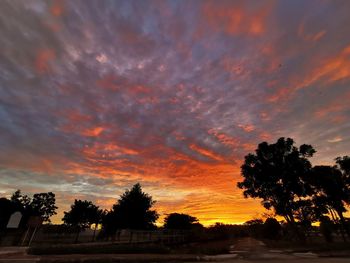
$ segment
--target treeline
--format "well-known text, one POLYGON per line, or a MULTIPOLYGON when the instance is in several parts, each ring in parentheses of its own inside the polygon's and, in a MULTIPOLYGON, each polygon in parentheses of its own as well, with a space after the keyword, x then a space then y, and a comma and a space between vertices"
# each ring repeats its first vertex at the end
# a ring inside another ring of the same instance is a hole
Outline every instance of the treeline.
MULTIPOLYGON (((245 197, 257 198, 262 200, 262 204, 265 208, 273 211, 275 216, 282 216, 286 222, 281 224, 275 219, 271 218, 265 222, 255 221, 249 222, 242 227, 218 224, 207 229, 206 233, 235 233, 240 236, 249 233, 256 236, 254 229, 269 229, 279 233, 269 238, 275 238, 288 235, 288 238, 305 239, 305 234, 313 229, 311 224, 320 222, 320 229, 330 242, 332 231, 339 230, 344 240, 350 235, 349 222, 344 216, 350 203, 350 157, 346 156, 336 158, 334 165, 312 166, 310 159, 316 152, 312 146, 304 144, 299 147, 295 147, 293 139, 280 138, 276 143, 270 144, 266 142, 260 143, 255 152, 247 155, 241 168, 243 181, 238 183, 238 187, 242 189, 245 197), (294 233, 292 237, 289 233, 294 233)), ((152 197, 143 191, 140 184, 136 184, 129 190, 124 192, 110 210, 103 210, 92 202, 87 200, 75 200, 69 211, 65 211, 62 220, 66 229, 76 231, 78 241, 79 233, 83 230, 92 227, 96 230, 101 225, 100 238, 113 238, 120 229, 152 230, 157 228, 155 223, 159 216, 156 210, 152 209, 155 203, 152 197)), ((50 223, 50 217, 56 214, 55 194, 51 192, 34 194, 31 198, 17 190, 10 199, 0 198, 0 230, 4 230, 11 215, 16 211, 20 211, 23 216, 20 226, 24 227, 31 216, 39 216, 46 222, 50 223)), ((196 229, 199 234, 203 228, 196 217, 180 213, 171 213, 164 219, 164 229, 180 229, 185 230, 196 229)))
POLYGON ((311 228, 312 223, 320 222, 321 228, 326 232, 330 232, 334 226, 338 226, 344 240, 346 239, 346 235, 350 237, 349 223, 344 216, 350 203, 350 156, 336 157, 334 165, 329 165, 313 166, 309 160, 313 156, 316 151, 311 145, 304 144, 299 147, 295 147, 293 139, 289 138, 280 138, 276 143, 270 144, 266 142, 260 143, 255 152, 247 155, 241 169, 241 173, 243 177, 243 181, 238 183, 238 187, 244 190, 244 197, 258 198, 262 200, 262 205, 267 209, 272 209, 276 215, 282 216, 298 238, 303 240, 305 237, 304 233, 311 228))
MULTIPOLYGON (((101 227, 99 237, 105 239, 114 238, 118 230, 123 229, 146 230, 153 230, 158 227, 154 224, 160 215, 152 208, 155 202, 150 195, 142 191, 141 185, 137 183, 129 190, 124 192, 110 210, 103 210, 91 201, 85 200, 75 200, 69 211, 65 211, 62 220, 65 224, 61 226, 53 226, 53 229, 58 232, 76 232, 76 242, 77 242, 81 231, 92 227, 94 230, 93 241, 95 238, 95 233, 99 224, 101 227)), ((55 194, 51 192, 45 193, 34 194, 33 198, 22 194, 20 190, 17 190, 10 199, 0 198, 0 230, 4 230, 11 215, 16 211, 20 211, 23 216, 19 227, 26 227, 28 220, 31 216, 41 216, 45 222, 50 222, 50 217, 56 213, 57 208, 55 205, 55 194)), ((198 219, 189 215, 180 213, 172 213, 166 216, 163 227, 166 229, 187 230, 194 228, 202 228, 202 225, 198 223, 198 219)))
MULTIPOLYGON (((95 231, 98 225, 102 227, 98 238, 108 239, 110 238, 114 239, 119 229, 148 230, 153 230, 157 229, 155 223, 159 216, 156 210, 151 209, 155 203, 152 197, 148 194, 142 191, 142 186, 138 183, 121 195, 120 197, 110 210, 103 210, 101 209, 90 201, 75 200, 71 207, 70 211, 64 212, 63 223, 69 226, 75 227, 77 230, 77 235, 76 240, 77 242, 80 231, 84 229, 89 228, 93 225, 95 231)), ((198 223, 198 219, 189 215, 180 213, 171 213, 165 217, 163 228, 167 229, 188 230, 197 227, 203 227, 198 223)), ((94 233, 93 240, 95 235, 94 233)))

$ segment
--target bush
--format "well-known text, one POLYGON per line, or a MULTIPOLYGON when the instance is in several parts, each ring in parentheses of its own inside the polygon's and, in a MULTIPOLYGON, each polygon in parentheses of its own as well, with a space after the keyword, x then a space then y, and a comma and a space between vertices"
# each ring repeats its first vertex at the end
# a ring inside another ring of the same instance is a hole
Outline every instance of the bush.
POLYGON ((276 240, 276 239, 280 238, 281 234, 281 227, 278 221, 274 218, 267 218, 263 226, 263 236, 264 238, 276 240))

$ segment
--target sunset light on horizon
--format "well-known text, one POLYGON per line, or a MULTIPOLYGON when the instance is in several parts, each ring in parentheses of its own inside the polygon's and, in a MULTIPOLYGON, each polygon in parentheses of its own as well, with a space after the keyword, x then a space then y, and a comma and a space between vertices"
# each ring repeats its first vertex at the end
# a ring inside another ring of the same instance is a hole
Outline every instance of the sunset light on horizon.
POLYGON ((317 152, 310 160, 315 164, 333 165, 336 157, 350 154, 350 1, 338 0, 195 1, 151 1, 108 1, 80 0, 68 1, 10 0, 0 2, 0 196, 9 197, 18 189, 27 194, 52 191, 56 194, 57 215, 52 217, 53 223, 61 223, 63 212, 68 210, 74 199, 88 199, 104 209, 110 209, 122 193, 137 183, 156 200, 155 208, 160 215, 157 224, 162 225, 164 216, 174 212, 190 214, 207 226, 216 223, 240 224, 269 212, 261 206, 260 200, 246 199, 236 184, 242 180, 240 169, 245 155, 254 151, 259 143, 266 141, 273 144, 280 137, 292 137, 298 146, 305 143, 313 146, 317 152))

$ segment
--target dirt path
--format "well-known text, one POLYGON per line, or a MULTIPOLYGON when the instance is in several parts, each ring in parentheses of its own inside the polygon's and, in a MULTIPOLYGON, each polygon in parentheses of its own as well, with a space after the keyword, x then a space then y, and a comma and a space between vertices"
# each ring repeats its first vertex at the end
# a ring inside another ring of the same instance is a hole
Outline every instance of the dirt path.
POLYGON ((243 259, 266 260, 273 260, 271 259, 286 260, 300 259, 304 258, 309 259, 318 258, 318 255, 310 252, 306 253, 290 253, 290 251, 278 250, 270 249, 261 241, 257 240, 253 238, 248 237, 244 238, 238 240, 235 244, 231 246, 230 253, 233 254, 237 254, 237 259, 243 259))
POLYGON ((248 238, 243 238, 238 240, 231 248, 231 253, 235 251, 238 252, 257 253, 266 253, 268 250, 263 242, 255 239, 254 238, 246 237, 248 238))

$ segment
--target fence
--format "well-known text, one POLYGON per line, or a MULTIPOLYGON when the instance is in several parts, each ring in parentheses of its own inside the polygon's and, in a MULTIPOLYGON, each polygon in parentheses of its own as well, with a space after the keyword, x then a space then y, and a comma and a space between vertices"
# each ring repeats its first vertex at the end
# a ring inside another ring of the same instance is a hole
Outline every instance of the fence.
POLYGON ((79 235, 78 239, 79 243, 96 242, 103 242, 107 241, 115 243, 158 243, 171 244, 182 243, 188 240, 190 234, 186 231, 156 230, 151 231, 133 230, 125 229, 116 231, 116 234, 108 238, 98 239, 96 241, 96 236, 98 237, 100 231, 98 229, 95 234, 92 229, 87 229, 79 233, 75 232, 69 232, 65 231, 61 232, 45 231, 45 228, 40 228, 34 233, 34 229, 24 230, 17 229, 0 233, 0 246, 23 245, 27 246, 30 243, 34 245, 37 244, 70 244, 75 242, 78 234, 79 235))

